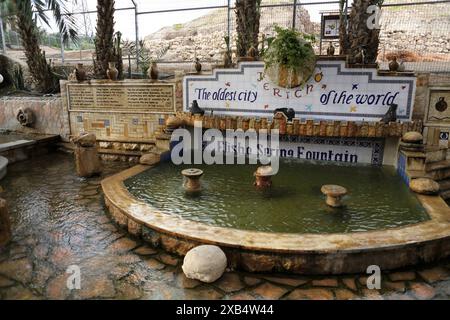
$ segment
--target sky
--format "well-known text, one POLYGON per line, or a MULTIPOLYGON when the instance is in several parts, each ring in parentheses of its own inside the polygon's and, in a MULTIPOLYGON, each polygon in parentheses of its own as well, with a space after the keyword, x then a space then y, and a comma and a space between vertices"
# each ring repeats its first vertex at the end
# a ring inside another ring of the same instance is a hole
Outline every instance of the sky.
MULTIPOLYGON (((140 39, 166 26, 185 23, 207 14, 212 10, 203 8, 202 10, 194 10, 166 13, 143 14, 138 16, 140 39)), ((139 12, 165 10, 194 7, 192 8, 227 5, 228 0, 137 0, 138 8, 139 12)), ((135 36, 135 29, 134 10, 119 11, 116 12, 115 19, 116 23, 115 30, 122 32, 124 38, 134 40, 135 36)), ((337 9, 337 4, 322 4, 318 5, 310 5, 306 7, 311 17, 311 21, 320 22, 320 18, 319 11, 337 9)), ((83 0, 78 0, 78 6, 73 8, 73 12, 88 11, 96 11, 96 0, 85 0, 86 7, 83 11, 83 0)), ((82 35, 86 33, 93 34, 95 29, 96 17, 96 13, 85 15, 88 27, 87 30, 81 29, 78 31, 82 35)), ((116 9, 133 7, 132 0, 116 0, 116 9)), ((56 26, 52 23, 50 28, 44 27, 50 32, 57 32, 56 26)), ((324 1, 325 0, 307 0, 308 3, 324 1)), ((84 26, 84 20, 82 15, 76 15, 82 22, 84 26)), ((274 0, 263 0, 263 4, 270 2, 274 3, 274 0)))

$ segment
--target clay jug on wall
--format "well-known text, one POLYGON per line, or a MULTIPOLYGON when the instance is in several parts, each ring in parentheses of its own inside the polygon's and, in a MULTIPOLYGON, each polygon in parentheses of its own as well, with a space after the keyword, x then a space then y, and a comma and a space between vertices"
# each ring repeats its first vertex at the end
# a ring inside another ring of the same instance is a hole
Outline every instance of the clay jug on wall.
POLYGON ((402 59, 399 65, 398 70, 400 72, 404 72, 406 69, 405 65, 403 60, 402 59))
POLYGON ((257 51, 254 46, 251 46, 248 51, 247 54, 247 55, 251 60, 256 61, 257 59, 257 51))
POLYGON ((225 51, 223 55, 223 64, 224 68, 230 68, 232 64, 232 60, 231 55, 228 51, 225 51))
POLYGON ((332 43, 333 42, 330 42, 329 47, 327 49, 327 55, 332 56, 335 54, 335 48, 332 43))
POLYGON ((148 72, 148 74, 149 78, 153 80, 157 80, 158 78, 158 70, 156 62, 152 62, 151 66, 148 72))
POLYGON ((115 63, 113 62, 109 62, 109 66, 107 72, 107 76, 110 80, 115 81, 118 79, 119 70, 115 67, 115 63))
POLYGON ((75 71, 75 73, 77 81, 81 82, 86 80, 86 71, 82 63, 78 63, 76 68, 75 71))
POLYGON ((394 72, 398 71, 399 65, 397 61, 397 59, 395 56, 392 61, 389 64, 389 70, 394 72))
POLYGON ((198 58, 196 58, 195 67, 196 72, 199 73, 201 72, 202 68, 202 66, 198 58))

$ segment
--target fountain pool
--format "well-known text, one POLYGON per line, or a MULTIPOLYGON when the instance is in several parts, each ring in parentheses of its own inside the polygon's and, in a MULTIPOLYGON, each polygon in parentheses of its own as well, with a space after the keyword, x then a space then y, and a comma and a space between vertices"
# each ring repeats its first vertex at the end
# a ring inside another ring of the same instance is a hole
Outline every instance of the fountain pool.
POLYGON ((188 168, 165 163, 144 172, 125 181, 126 187, 133 196, 151 205, 156 209, 190 220, 223 227, 259 231, 291 233, 345 233, 393 228, 425 221, 430 218, 416 197, 401 180, 394 168, 384 167, 331 165, 323 163, 317 164, 299 160, 290 159, 281 161, 279 173, 272 177, 273 187, 266 190, 255 188, 253 173, 257 167, 250 165, 232 165, 198 166, 204 173, 202 180, 203 190, 200 196, 193 197, 183 193, 181 170, 188 168), (344 199, 346 206, 342 208, 331 208, 326 205, 320 186, 331 183, 345 186, 350 192, 344 199))
POLYGON ((450 255, 450 209, 440 196, 413 195, 392 168, 362 166, 342 166, 306 163, 295 160, 282 161, 278 175, 272 177, 272 187, 260 189, 254 186, 254 173, 257 166, 198 166, 203 172, 201 194, 192 197, 184 191, 182 171, 185 167, 162 163, 152 166, 138 165, 101 181, 106 203, 113 220, 133 235, 169 252, 184 255, 191 249, 202 244, 213 244, 222 248, 227 256, 229 266, 252 272, 284 272, 306 274, 335 274, 365 272, 368 266, 377 264, 383 271, 436 260, 450 255), (344 207, 335 209, 327 205, 321 187, 327 184, 336 184, 348 190, 348 194, 343 198, 344 207))

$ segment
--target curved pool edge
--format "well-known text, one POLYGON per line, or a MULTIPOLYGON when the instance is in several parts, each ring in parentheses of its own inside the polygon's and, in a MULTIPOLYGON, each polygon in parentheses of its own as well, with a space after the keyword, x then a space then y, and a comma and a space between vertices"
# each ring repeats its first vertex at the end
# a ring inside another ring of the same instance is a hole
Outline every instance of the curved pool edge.
POLYGON ((256 272, 287 272, 303 274, 333 274, 365 272, 369 265, 377 265, 383 270, 395 269, 423 262, 430 262, 450 255, 450 209, 440 196, 429 196, 417 195, 430 217, 430 220, 412 225, 387 230, 336 234, 307 234, 273 233, 234 229, 211 226, 164 213, 133 197, 125 187, 124 181, 150 168, 149 166, 138 165, 103 180, 102 185, 106 204, 114 221, 134 235, 142 238, 152 245, 183 256, 192 248, 201 244, 214 244, 220 246, 227 255, 230 267, 256 272))

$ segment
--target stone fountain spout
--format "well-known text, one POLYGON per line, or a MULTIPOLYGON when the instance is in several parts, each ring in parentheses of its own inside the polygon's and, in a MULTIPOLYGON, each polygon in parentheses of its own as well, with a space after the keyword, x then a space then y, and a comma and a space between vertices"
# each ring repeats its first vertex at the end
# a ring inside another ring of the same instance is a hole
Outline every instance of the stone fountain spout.
POLYGON ((255 180, 254 185, 259 189, 266 189, 271 187, 272 185, 272 179, 271 179, 274 174, 273 170, 271 166, 261 166, 254 172, 255 180))

